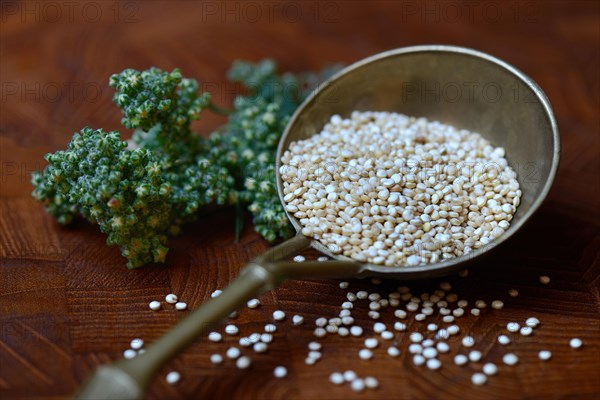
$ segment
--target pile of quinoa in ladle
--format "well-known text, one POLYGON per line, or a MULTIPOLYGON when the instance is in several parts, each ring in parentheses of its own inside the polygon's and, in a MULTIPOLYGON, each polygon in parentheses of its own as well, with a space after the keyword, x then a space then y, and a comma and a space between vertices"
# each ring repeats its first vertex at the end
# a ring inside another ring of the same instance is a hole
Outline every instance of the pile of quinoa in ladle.
POLYGON ((506 231, 520 202, 521 191, 514 170, 508 165, 503 148, 494 146, 480 134, 440 123, 389 112, 355 112, 347 119, 335 114, 317 135, 292 143, 282 156, 280 172, 283 180, 285 209, 300 221, 303 235, 317 239, 333 252, 364 262, 389 266, 413 266, 438 262, 460 256, 489 243, 506 231))

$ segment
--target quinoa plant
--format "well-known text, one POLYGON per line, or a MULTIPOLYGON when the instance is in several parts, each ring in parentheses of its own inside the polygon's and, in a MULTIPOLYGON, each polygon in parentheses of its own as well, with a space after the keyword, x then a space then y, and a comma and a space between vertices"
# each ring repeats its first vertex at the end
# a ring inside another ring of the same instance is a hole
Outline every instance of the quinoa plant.
POLYGON ((206 139, 191 131, 191 124, 205 110, 223 112, 212 103, 210 93, 200 93, 198 81, 182 77, 178 68, 169 73, 154 67, 144 71, 127 69, 110 77, 109 85, 116 90, 113 100, 123 113, 122 125, 134 131, 130 142, 122 140, 119 133, 85 128, 74 135, 66 150, 47 154, 48 165, 43 172, 33 173, 33 195, 60 224, 68 224, 78 215, 99 226, 101 231, 107 234, 107 244, 119 246, 129 268, 136 268, 151 262, 164 262, 167 251, 167 237, 179 233, 182 225, 197 218, 199 210, 210 205, 228 206, 236 204, 238 212, 236 234, 241 229, 242 213, 245 208, 252 213, 255 229, 269 242, 293 233, 278 198, 275 180, 275 154, 278 141, 291 115, 313 87, 334 69, 325 70, 322 74, 277 74, 275 62, 265 60, 258 63, 236 61, 229 73, 229 79, 242 85, 246 92, 236 98, 226 124, 206 139))

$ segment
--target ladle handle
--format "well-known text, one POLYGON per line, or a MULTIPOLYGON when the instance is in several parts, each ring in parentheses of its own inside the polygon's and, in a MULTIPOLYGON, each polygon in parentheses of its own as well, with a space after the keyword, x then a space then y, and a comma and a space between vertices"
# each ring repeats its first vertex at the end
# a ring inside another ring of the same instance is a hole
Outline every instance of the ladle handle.
POLYGON ((361 264, 350 261, 339 261, 321 262, 309 261, 301 263, 277 261, 296 254, 310 245, 311 240, 300 234, 295 237, 271 249, 243 268, 239 276, 218 296, 208 300, 151 345, 141 354, 130 360, 121 360, 111 365, 99 367, 77 395, 78 399, 134 399, 142 397, 145 389, 159 368, 174 357, 201 335, 207 332, 233 312, 241 307, 247 300, 275 287, 286 279, 317 278, 344 278, 356 276, 360 272, 361 264))

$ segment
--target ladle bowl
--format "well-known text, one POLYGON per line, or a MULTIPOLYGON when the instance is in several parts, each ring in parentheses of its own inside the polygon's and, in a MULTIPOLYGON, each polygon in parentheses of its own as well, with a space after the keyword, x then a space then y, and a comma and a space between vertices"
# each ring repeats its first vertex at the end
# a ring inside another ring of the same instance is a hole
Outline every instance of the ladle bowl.
MULTIPOLYGON (((292 117, 280 141, 277 153, 277 161, 293 141, 305 139, 319 132, 332 115, 349 116, 352 111, 389 111, 434 120, 480 133, 494 145, 504 147, 507 160, 516 172, 522 193, 521 202, 506 232, 490 243, 463 256, 428 265, 391 267, 361 263, 333 253, 321 243, 302 234, 300 222, 291 214, 287 215, 298 234, 250 262, 220 296, 207 301, 155 342, 143 353, 130 360, 122 360, 108 366, 100 367, 79 393, 78 398, 140 398, 157 370, 201 335, 219 323, 248 300, 288 279, 344 278, 374 276, 398 279, 425 279, 447 274, 479 260, 481 256, 513 236, 540 206, 549 191, 558 166, 560 147, 557 125, 548 99, 536 83, 514 67, 494 57, 475 50, 452 46, 428 45, 395 49, 372 56, 347 67, 328 80, 309 96, 292 117), (308 261, 301 263, 283 261, 310 246, 334 259, 326 262, 308 261)), ((277 190, 283 205, 283 183, 277 167, 277 190)))

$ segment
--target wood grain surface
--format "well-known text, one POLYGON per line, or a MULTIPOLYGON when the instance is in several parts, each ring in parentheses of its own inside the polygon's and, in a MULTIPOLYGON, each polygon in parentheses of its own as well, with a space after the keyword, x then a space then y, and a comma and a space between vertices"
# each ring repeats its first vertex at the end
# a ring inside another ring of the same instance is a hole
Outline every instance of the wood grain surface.
MULTIPOLYGON (((208 399, 451 398, 600 398, 600 177, 600 85, 600 4, 596 1, 545 2, 529 1, 444 2, 392 1, 276 1, 271 2, 169 1, 135 2, 2 1, 0 37, 1 92, 0 325, 0 398, 68 398, 97 366, 119 358, 132 338, 139 337, 150 343, 187 314, 165 306, 160 312, 150 312, 148 302, 174 292, 194 309, 217 288, 223 288, 246 262, 269 247, 247 224, 239 243, 234 242, 234 213, 225 210, 206 216, 172 241, 167 264, 128 271, 117 248, 106 246, 104 236, 94 227, 80 221, 65 229, 58 226, 30 196, 29 173, 44 167, 43 153, 64 148, 73 132, 84 126, 120 129, 120 116, 106 82, 110 74, 128 67, 181 67, 184 73, 200 80, 220 104, 227 104, 236 93, 225 82, 225 72, 234 59, 276 58, 284 70, 300 71, 318 69, 331 62, 349 63, 387 49, 416 44, 443 43, 477 48, 508 61, 540 83, 553 105, 562 137, 562 158, 555 184, 544 206, 514 239, 473 268, 467 278, 449 277, 455 292, 468 301, 502 299, 506 305, 502 311, 486 308, 478 318, 468 314, 458 320, 463 334, 471 333, 486 360, 499 364, 499 373, 479 388, 471 384, 470 377, 483 363, 459 367, 451 362, 453 355, 465 352, 456 336, 450 339, 451 352, 440 357, 444 365, 438 372, 414 366, 406 350, 409 335, 399 334, 396 340, 403 353, 397 358, 387 357, 383 343, 369 362, 356 357, 364 338, 324 337, 322 360, 310 367, 304 363, 317 316, 336 317, 346 294, 335 281, 293 281, 261 297, 262 307, 243 310, 235 321, 244 335, 261 330, 275 309, 285 310, 289 317, 281 323, 267 354, 253 355, 253 368, 241 372, 229 361, 214 367, 207 358, 213 353, 223 353, 238 337, 227 337, 223 344, 200 339, 160 373, 147 394, 150 399, 204 398, 208 399), (347 385, 336 387, 327 381, 331 371, 349 369, 379 378, 381 388, 356 394, 347 385), (513 344, 503 348, 495 340, 509 321, 522 322, 532 315, 543 321, 531 337, 513 335, 513 344), (521 358, 517 366, 502 365, 501 356, 510 350, 521 358), (163 376, 172 369, 182 373, 179 384, 168 386, 163 376), (289 376, 276 380, 271 373, 276 365, 288 366, 289 376), (568 347, 571 337, 580 337, 585 344, 578 351, 568 347), (537 355, 542 348, 554 352, 551 361, 541 362, 537 355), (303 314, 305 325, 292 327, 290 315, 303 314), (538 280, 539 275, 549 275, 552 282, 543 286, 538 280), (506 292, 514 287, 521 294, 513 299, 506 292)), ((376 286, 368 281, 350 281, 350 290, 389 293, 401 283, 392 281, 376 286)), ((366 301, 361 301, 353 311, 358 323, 373 335, 366 301)), ((206 115, 196 127, 204 135, 224 121, 221 117, 206 115)), ((435 290, 440 281, 408 283, 414 294, 435 290)), ((382 320, 390 325, 395 320, 390 309, 382 311, 382 320)), ((409 319, 409 330, 424 330, 425 324, 409 319)))

